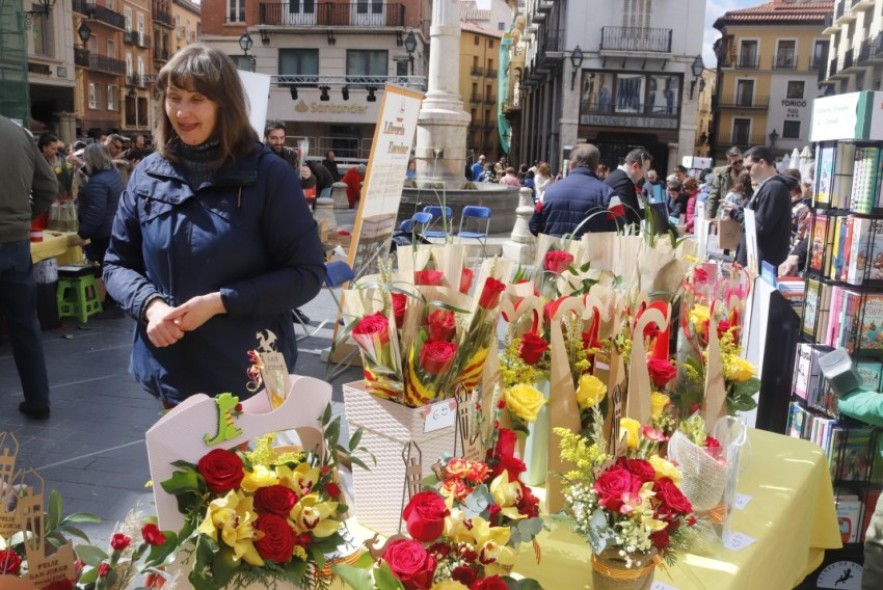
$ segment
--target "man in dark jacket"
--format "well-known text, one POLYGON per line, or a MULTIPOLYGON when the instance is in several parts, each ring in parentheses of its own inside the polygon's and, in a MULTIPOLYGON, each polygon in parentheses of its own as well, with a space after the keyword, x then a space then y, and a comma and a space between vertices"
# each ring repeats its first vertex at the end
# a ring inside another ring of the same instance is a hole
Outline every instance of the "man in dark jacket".
POLYGON ((319 161, 311 160, 306 162, 316 180, 317 194, 318 197, 330 197, 333 183, 335 182, 331 173, 319 161))
MULTIPOLYGON (((777 268, 787 257, 789 250, 791 219, 791 202, 790 189, 798 183, 794 177, 778 175, 774 164, 774 160, 770 149, 764 146, 755 146, 745 154, 744 163, 756 188, 753 195, 744 208, 755 211, 758 255, 758 265, 765 261, 777 268)), ((736 254, 736 262, 747 267, 747 251, 743 209, 725 201, 722 205, 730 210, 730 217, 743 223, 741 239, 736 254)))
POLYGON ((31 220, 47 211, 58 194, 56 175, 45 157, 41 155, 29 133, 5 117, 0 116, 0 160, 5 164, 0 171, 0 263, 0 308, 5 309, 15 361, 25 400, 19 404, 19 411, 29 417, 37 419, 48 419, 50 409, 49 388, 40 328, 36 313, 37 291, 31 258, 29 237, 31 220))
POLYGON ((584 232, 596 232, 617 231, 614 211, 619 203, 614 191, 598 178, 595 173, 600 157, 600 151, 592 144, 578 144, 571 150, 570 167, 570 174, 564 179, 552 185, 546 190, 543 201, 537 203, 535 211, 529 223, 530 231, 535 235, 542 233, 555 236, 568 234, 578 239, 584 232))
POLYGON ((329 171, 332 177, 334 182, 340 182, 342 177, 341 173, 339 172, 338 165, 335 159, 335 153, 330 150, 326 154, 326 158, 322 161, 322 165, 329 171))
POLYGON ((613 189, 625 211, 625 223, 638 226, 644 217, 644 206, 638 184, 652 163, 652 156, 642 149, 636 149, 631 151, 626 155, 624 164, 609 174, 605 183, 613 189))
POLYGON ((719 167, 714 169, 711 183, 706 204, 705 216, 710 219, 718 216, 718 210, 721 203, 729 191, 731 187, 735 186, 738 178, 743 168, 743 155, 739 147, 733 146, 726 153, 728 165, 719 167))

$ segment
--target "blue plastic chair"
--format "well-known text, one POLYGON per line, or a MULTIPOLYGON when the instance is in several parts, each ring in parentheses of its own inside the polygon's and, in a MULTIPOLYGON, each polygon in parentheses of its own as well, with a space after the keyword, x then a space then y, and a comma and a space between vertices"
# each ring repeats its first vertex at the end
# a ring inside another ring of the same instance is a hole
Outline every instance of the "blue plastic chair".
POLYGON ((482 206, 466 206, 462 211, 459 228, 457 234, 462 242, 462 238, 478 240, 482 247, 483 256, 486 257, 486 245, 489 228, 489 224, 492 213, 490 208, 482 206), (484 220, 484 232, 479 231, 463 230, 464 223, 469 219, 473 219, 478 220, 478 225, 480 225, 480 220, 484 220))
MULTIPOLYGON (((453 228, 453 211, 451 207, 431 206, 425 206, 423 212, 432 215, 432 222, 430 228, 434 226, 441 221, 443 229, 446 223, 449 230, 453 228)), ((451 231, 441 230, 433 230, 428 228, 423 234, 425 238, 434 238, 445 239, 451 235, 451 231)))
MULTIPOLYGON (((343 310, 339 299, 333 290, 341 287, 355 279, 355 273, 348 263, 341 261, 335 261, 326 264, 326 268, 325 287, 331 295, 337 306, 339 312, 339 316, 343 317, 343 310)), ((354 347, 343 359, 336 363, 331 361, 331 356, 328 357, 328 367, 326 373, 326 380, 331 381, 348 369, 351 365, 353 360, 358 354, 358 348, 354 347)), ((324 320, 323 325, 329 321, 334 320, 324 320)))

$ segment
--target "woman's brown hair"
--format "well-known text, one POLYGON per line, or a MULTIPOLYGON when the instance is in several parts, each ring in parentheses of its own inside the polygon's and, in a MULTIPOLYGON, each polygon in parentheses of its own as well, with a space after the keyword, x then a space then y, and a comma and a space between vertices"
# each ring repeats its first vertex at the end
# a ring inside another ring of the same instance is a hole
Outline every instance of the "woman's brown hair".
POLYGON ((234 63, 227 55, 215 48, 196 42, 179 50, 163 67, 158 74, 156 84, 162 111, 156 131, 158 150, 162 157, 173 162, 181 159, 174 148, 178 137, 165 111, 165 99, 170 86, 201 94, 218 105, 218 114, 212 136, 219 141, 220 151, 218 159, 212 163, 216 169, 249 156, 255 151, 258 136, 249 123, 247 99, 234 63))
POLYGON ((695 178, 690 177, 685 180, 683 184, 683 188, 687 193, 691 193, 698 189, 698 183, 695 178))

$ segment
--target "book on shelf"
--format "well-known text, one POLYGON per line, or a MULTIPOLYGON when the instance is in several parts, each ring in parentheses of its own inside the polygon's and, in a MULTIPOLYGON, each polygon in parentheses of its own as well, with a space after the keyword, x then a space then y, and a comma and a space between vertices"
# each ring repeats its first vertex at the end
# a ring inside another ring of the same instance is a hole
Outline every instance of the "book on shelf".
POLYGON ((870 214, 877 205, 877 189, 879 184, 880 148, 873 146, 862 146, 855 148, 853 178, 849 209, 860 214, 870 214))
POLYGON ((825 274, 829 279, 838 280, 845 261, 845 254, 848 250, 845 245, 847 234, 847 217, 840 216, 833 219, 833 241, 832 250, 829 256, 825 274))
POLYGON ((789 403, 789 415, 787 429, 786 431, 789 436, 796 438, 803 438, 804 434, 804 430, 808 417, 808 412, 800 403, 795 401, 789 403))
POLYGON ((879 391, 881 387, 881 380, 883 380, 883 363, 877 360, 858 360, 855 364, 856 369, 862 380, 862 386, 869 390, 879 391))
POLYGON ((864 218, 853 218, 852 223, 852 236, 847 264, 846 282, 853 285, 861 285, 865 279, 872 280, 883 280, 883 220, 875 220, 864 218))
POLYGON ((855 303, 850 306, 850 315, 844 319, 845 323, 844 330, 844 345, 850 353, 870 353, 877 354, 883 351, 883 294, 875 293, 869 293, 862 295, 856 295, 851 298, 855 303), (857 332, 857 339, 853 333, 853 330, 857 332))
POLYGON ((862 524, 858 532, 859 537, 856 542, 864 542, 864 535, 870 525, 870 521, 873 516, 876 507, 881 493, 880 489, 871 488, 866 491, 865 495, 864 504, 867 508, 864 512, 862 520, 862 524))
POLYGON ((837 151, 835 164, 835 168, 830 205, 835 208, 842 209, 848 208, 852 191, 854 165, 855 163, 855 153, 856 149, 854 144, 840 142, 837 146, 837 151))
POLYGON ((860 536, 860 518, 862 507, 862 503, 857 495, 848 493, 844 494, 838 493, 836 497, 836 509, 841 538, 842 543, 857 543, 860 536))
POLYGON ((820 214, 815 216, 812 226, 812 233, 810 237, 809 250, 809 269, 818 272, 822 272, 828 232, 829 216, 820 214))
POLYGON ((835 156, 835 147, 832 145, 825 145, 819 144, 816 148, 816 166, 815 177, 816 181, 814 191, 813 206, 817 207, 830 205, 833 187, 835 156))
POLYGON ((871 447, 872 428, 845 428, 841 426, 837 426, 833 429, 827 449, 832 480, 841 481, 874 481, 874 476, 871 463, 875 460, 873 449, 871 447))
POLYGON ((819 344, 799 343, 795 358, 795 365, 792 392, 797 396, 805 400, 809 398, 811 394, 815 396, 822 385, 823 377, 818 362, 819 357, 833 350, 830 346, 819 344))

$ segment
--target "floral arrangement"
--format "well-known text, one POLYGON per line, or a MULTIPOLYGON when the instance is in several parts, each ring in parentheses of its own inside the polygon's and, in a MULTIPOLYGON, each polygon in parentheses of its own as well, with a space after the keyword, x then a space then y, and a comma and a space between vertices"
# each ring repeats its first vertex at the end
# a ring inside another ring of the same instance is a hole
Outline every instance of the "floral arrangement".
POLYGON ((658 447, 665 437, 654 429, 627 418, 622 419, 621 428, 625 441, 625 454, 616 456, 609 455, 599 415, 595 421, 597 425, 589 438, 562 428, 554 430, 561 438, 561 456, 575 467, 563 476, 567 512, 572 517, 575 530, 587 539, 596 557, 607 551, 614 551, 625 560, 626 567, 646 567, 657 555, 668 564, 674 564, 678 550, 686 546, 687 530, 696 523, 690 502, 679 489, 680 473, 674 465, 657 454, 658 447))
POLYGON ((678 428, 679 432, 686 436, 688 440, 698 447, 704 450, 710 457, 719 462, 725 463, 724 450, 719 440, 709 435, 706 430, 706 425, 704 419, 697 414, 693 415, 680 423, 678 428))
POLYGON ((474 297, 468 294, 475 283, 472 269, 462 268, 455 290, 443 272, 429 267, 414 272, 413 281, 398 285, 392 281, 391 272, 382 264, 380 283, 386 288, 368 289, 371 294, 355 304, 363 312, 374 307, 381 308, 370 313, 359 313, 359 318, 350 325, 345 336, 350 335, 360 350, 363 360, 366 388, 372 394, 399 402, 411 407, 418 407, 450 397, 458 391, 471 391, 479 385, 488 353, 496 343, 494 338, 501 297, 506 287, 495 275, 494 261, 489 261, 488 270, 474 297))
POLYGON ((344 544, 342 525, 347 510, 335 468, 345 454, 357 465, 364 467, 364 462, 350 453, 359 449, 360 431, 354 432, 347 449, 338 444, 340 418, 331 419, 330 404, 322 417, 325 444, 322 452, 303 452, 274 447, 275 433, 258 438, 253 451, 212 449, 195 464, 179 461, 174 464, 177 469, 169 479, 160 483, 166 492, 176 496, 180 512, 185 515, 185 524, 173 539, 175 552, 181 552, 187 565, 189 583, 197 590, 217 590, 231 584, 235 587, 258 583, 272 587, 281 580, 308 587, 327 588, 332 577, 324 568, 327 557, 344 544))

